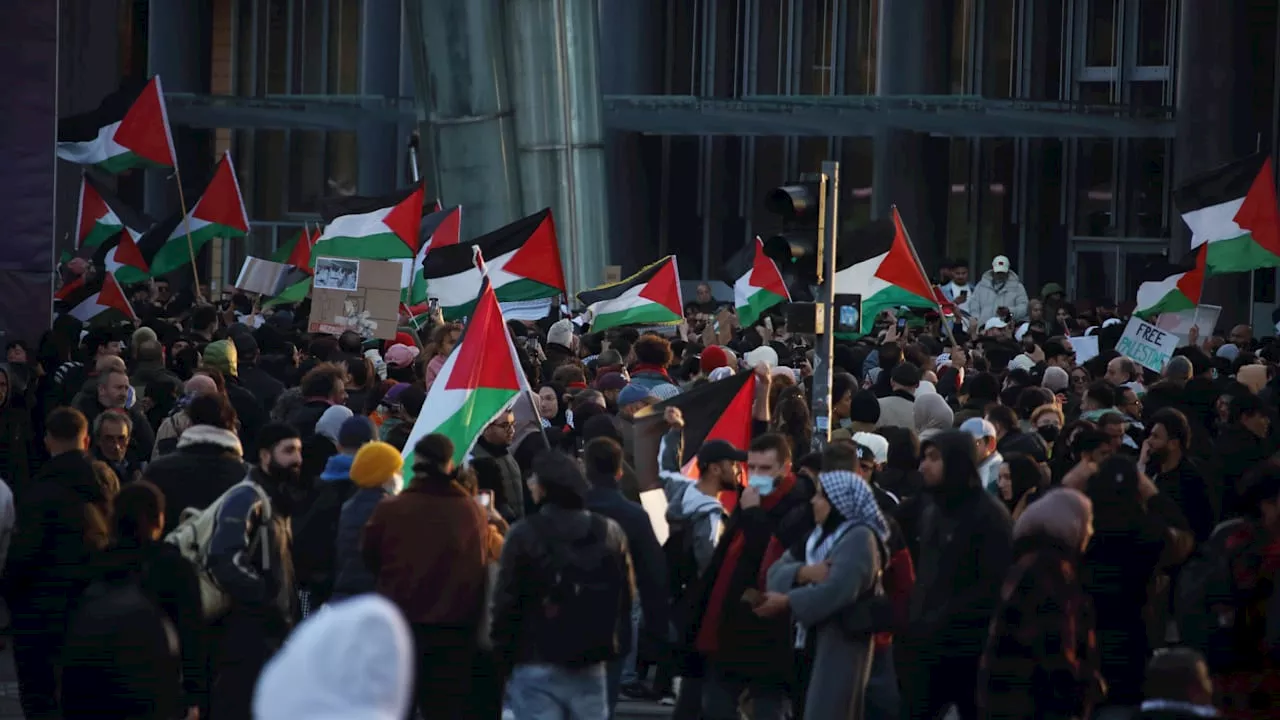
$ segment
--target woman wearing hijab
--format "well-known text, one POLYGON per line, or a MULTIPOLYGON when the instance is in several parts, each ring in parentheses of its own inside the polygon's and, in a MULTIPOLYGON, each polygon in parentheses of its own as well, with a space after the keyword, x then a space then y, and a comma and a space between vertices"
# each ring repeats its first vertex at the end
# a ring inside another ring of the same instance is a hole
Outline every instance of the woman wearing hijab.
POLYGON ((953 429, 954 413, 943 396, 936 393, 923 393, 916 396, 913 406, 913 414, 915 429, 921 440, 926 440, 941 432, 953 429))
POLYGON ((1023 513, 1014 526, 1014 562, 1006 576, 981 663, 978 688, 980 718, 988 720, 1043 719, 1088 717, 1094 704, 1102 698, 1106 690, 1098 670, 1099 655, 1095 637, 1092 601, 1084 590, 1079 569, 1080 556, 1092 536, 1092 505, 1085 495, 1071 488, 1053 489, 1023 513))
POLYGON ((537 387, 538 409, 542 427, 549 430, 559 430, 567 426, 566 413, 568 409, 565 389, 562 385, 552 382, 543 382, 537 387))
POLYGON ((1000 466, 998 476, 999 497, 1010 512, 1015 523, 1028 506, 1042 493, 1048 488, 1047 479, 1039 464, 1029 456, 1019 453, 1011 453, 1000 466))
POLYGON ((849 633, 845 617, 858 605, 872 601, 865 596, 876 588, 883 565, 883 549, 888 538, 888 526, 867 483, 850 471, 822 472, 816 492, 811 502, 816 526, 801 547, 793 547, 769 568, 767 578, 768 593, 755 612, 765 617, 789 610, 796 622, 796 646, 806 660, 804 706, 820 710, 822 718, 863 718, 865 692, 871 669, 873 637, 869 631, 864 637, 849 633))

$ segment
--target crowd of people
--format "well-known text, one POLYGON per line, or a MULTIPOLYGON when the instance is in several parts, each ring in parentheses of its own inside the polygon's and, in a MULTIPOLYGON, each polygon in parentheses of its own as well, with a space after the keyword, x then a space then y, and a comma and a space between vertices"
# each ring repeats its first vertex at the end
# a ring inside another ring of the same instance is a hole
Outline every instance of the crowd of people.
POLYGON ((491 421, 468 451, 443 433, 404 445, 464 327, 438 317, 389 341, 306 333, 307 304, 263 312, 241 295, 215 306, 174 298, 152 284, 131 291, 138 322, 93 328, 63 314, 37 343, 9 342, 0 372, 0 575, 26 718, 207 718, 611 718, 620 698, 668 704, 675 718, 976 718, 1270 717, 1280 705, 1280 594, 1273 591, 1280 560, 1280 464, 1274 415, 1280 395, 1280 344, 1255 341, 1248 327, 1190 337, 1159 374, 1114 351, 1124 311, 1107 303, 1069 305, 1053 284, 1031 301, 1002 257, 970 292, 966 268, 953 266, 944 290, 958 315, 885 316, 871 335, 835 344, 829 441, 815 444, 811 397, 814 338, 788 332, 783 314, 724 334, 725 305, 700 285, 680 329, 588 331, 569 319, 507 323, 534 397, 491 421), (687 437, 685 398, 742 373, 755 373, 749 444, 687 437), (638 422, 659 420, 665 429, 655 457, 639 457, 638 422), (662 543, 640 495, 659 491, 666 506, 662 543), (1072 337, 1097 334, 1100 353, 1078 363, 1072 337))

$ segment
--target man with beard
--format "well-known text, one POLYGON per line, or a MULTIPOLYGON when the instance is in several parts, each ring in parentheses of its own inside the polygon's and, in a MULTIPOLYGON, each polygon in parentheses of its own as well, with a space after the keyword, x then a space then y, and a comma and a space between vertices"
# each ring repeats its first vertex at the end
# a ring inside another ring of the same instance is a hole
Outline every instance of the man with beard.
POLYGON ((253 691, 259 672, 287 636, 295 617, 293 600, 295 596, 289 521, 298 499, 305 495, 299 479, 302 461, 300 435, 290 425, 270 423, 259 432, 257 464, 251 467, 244 481, 227 492, 220 501, 208 557, 208 567, 219 588, 231 598, 230 612, 212 623, 214 684, 211 693, 211 715, 215 718, 249 717, 253 691))
POLYGON ((1164 408, 1150 416, 1151 432, 1142 446, 1139 468, 1145 471, 1162 494, 1166 494, 1182 510, 1198 543, 1207 542, 1217 522, 1219 490, 1217 478, 1206 473, 1202 465, 1188 455, 1192 431, 1185 415, 1175 408, 1164 408))

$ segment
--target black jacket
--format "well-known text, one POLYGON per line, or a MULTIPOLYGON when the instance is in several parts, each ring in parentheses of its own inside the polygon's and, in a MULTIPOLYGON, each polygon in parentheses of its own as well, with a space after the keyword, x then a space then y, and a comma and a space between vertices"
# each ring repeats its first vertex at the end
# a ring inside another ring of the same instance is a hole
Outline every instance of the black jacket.
POLYGON ((285 389, 285 385, 265 370, 255 365, 247 365, 241 361, 238 369, 239 373, 238 377, 240 386, 249 391, 259 402, 261 407, 269 413, 285 389))
POLYGON ((1243 509, 1239 507, 1237 499, 1243 489, 1243 480, 1247 472, 1255 466, 1272 455, 1276 450, 1275 444, 1268 438, 1261 438, 1239 425, 1232 425, 1223 429, 1214 445, 1215 453, 1215 462, 1221 481, 1223 497, 1220 503, 1225 517, 1234 517, 1243 514, 1243 509))
POLYGON ((296 613, 294 605, 295 591, 288 517, 277 493, 283 491, 255 465, 245 478, 256 483, 268 497, 265 501, 253 488, 243 486, 235 490, 219 508, 208 554, 208 568, 214 580, 231 598, 231 614, 240 613, 255 617, 262 631, 281 639, 286 636, 296 613), (266 548, 258 539, 265 528, 266 548))
POLYGON ((236 376, 227 376, 225 380, 227 397, 237 415, 240 424, 238 433, 244 453, 251 458, 256 458, 257 435, 268 420, 268 415, 261 400, 254 393, 242 386, 236 376))
POLYGON ((614 478, 594 475, 590 477, 593 486, 587 495, 587 506, 589 510, 613 520, 621 527, 626 536, 634 570, 636 584, 643 612, 646 635, 655 640, 660 648, 665 644, 660 641, 666 638, 670 619, 670 607, 667 582, 668 577, 665 557, 655 535, 648 515, 642 506, 627 499, 622 495, 614 478))
POLYGON ((925 662, 950 657, 976 662, 984 647, 990 620, 999 597, 1000 586, 1012 558, 1012 520, 1003 504, 983 489, 974 459, 972 440, 967 434, 956 431, 937 435, 928 442, 941 449, 945 471, 942 485, 923 494, 916 531, 918 551, 915 583, 911 597, 908 629, 903 638, 925 662))
POLYGON ((308 399, 287 415, 285 421, 297 430, 304 440, 314 435, 316 426, 322 415, 331 407, 331 403, 324 399, 308 399))
POLYGON ((1003 457, 1016 453, 1027 455, 1039 463, 1048 463, 1047 446, 1038 433, 1028 433, 1016 428, 1007 433, 997 444, 997 449, 1003 457))
POLYGON ((181 512, 188 508, 202 509, 209 506, 228 489, 243 479, 247 470, 237 435, 227 430, 205 425, 196 425, 188 428, 180 437, 175 451, 150 463, 143 472, 143 478, 157 485, 165 495, 168 519, 171 525, 176 525, 181 512))
POLYGON ((1147 473, 1162 494, 1178 506, 1198 543, 1208 540, 1217 522, 1220 510, 1219 503, 1221 497, 1218 483, 1198 462, 1189 457, 1185 456, 1174 469, 1167 473, 1160 472, 1158 464, 1152 464, 1147 473))

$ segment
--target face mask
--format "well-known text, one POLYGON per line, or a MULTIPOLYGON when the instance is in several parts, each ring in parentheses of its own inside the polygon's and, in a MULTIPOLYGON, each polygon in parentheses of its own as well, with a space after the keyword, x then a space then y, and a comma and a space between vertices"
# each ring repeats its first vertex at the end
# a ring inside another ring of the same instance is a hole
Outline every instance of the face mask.
POLYGON ((773 476, 755 475, 750 475, 748 481, 749 486, 757 490, 762 495, 768 495, 774 488, 776 480, 773 476))
POLYGON ((1042 438, 1048 443, 1053 444, 1059 436, 1061 430, 1058 426, 1050 425, 1046 426, 1037 427, 1037 431, 1042 438))
POLYGON ((852 427, 853 421, 849 418, 844 418, 839 420, 839 425, 841 428, 848 429, 852 427))

